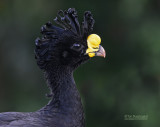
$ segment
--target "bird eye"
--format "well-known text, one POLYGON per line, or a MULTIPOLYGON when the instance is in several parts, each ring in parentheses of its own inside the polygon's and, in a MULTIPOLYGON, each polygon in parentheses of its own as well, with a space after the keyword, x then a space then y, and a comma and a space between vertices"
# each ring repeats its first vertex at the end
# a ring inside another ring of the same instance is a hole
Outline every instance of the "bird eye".
POLYGON ((74 43, 73 45, 72 43, 71 49, 75 51, 80 51, 83 47, 84 46, 78 43, 74 43))
POLYGON ((80 47, 81 45, 76 43, 72 45, 75 47, 80 47))

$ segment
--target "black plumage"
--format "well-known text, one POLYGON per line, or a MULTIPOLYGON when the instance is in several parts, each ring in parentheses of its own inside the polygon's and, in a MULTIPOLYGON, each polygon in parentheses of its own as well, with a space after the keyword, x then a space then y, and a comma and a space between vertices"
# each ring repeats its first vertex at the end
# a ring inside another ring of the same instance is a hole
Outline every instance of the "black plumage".
POLYGON ((85 127, 84 114, 80 96, 75 84, 73 76, 73 71, 80 65, 89 59, 89 55, 86 55, 87 43, 87 39, 88 35, 92 32, 94 23, 91 12, 87 11, 84 15, 84 19, 81 26, 78 21, 77 12, 72 8, 65 11, 59 11, 56 18, 53 20, 61 27, 56 27, 50 22, 46 23, 41 29, 42 37, 36 39, 35 44, 36 45, 35 52, 35 57, 38 65, 44 72, 47 82, 49 88, 51 92, 47 95, 51 97, 50 102, 46 106, 35 112, 24 113, 12 112, 0 113, 0 127, 85 127))

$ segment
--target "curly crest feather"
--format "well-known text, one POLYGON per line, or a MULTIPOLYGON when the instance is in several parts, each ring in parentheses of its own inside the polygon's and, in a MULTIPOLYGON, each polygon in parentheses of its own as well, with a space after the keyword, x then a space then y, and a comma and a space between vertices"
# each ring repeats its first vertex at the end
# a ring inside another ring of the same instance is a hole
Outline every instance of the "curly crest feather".
POLYGON ((51 22, 49 22, 47 23, 41 27, 42 38, 37 38, 35 41, 36 48, 35 49, 35 58, 37 59, 37 63, 41 69, 44 69, 45 67, 48 63, 50 61, 53 59, 53 52, 54 48, 58 42, 58 41, 62 34, 66 33, 66 31, 71 31, 69 32, 74 34, 74 35, 79 37, 86 42, 88 35, 92 32, 94 23, 95 22, 90 11, 86 11, 84 14, 84 18, 81 27, 78 20, 78 18, 77 11, 73 8, 69 8, 69 9, 64 11, 60 10, 57 14, 57 16, 54 20, 60 27, 53 26, 51 22))

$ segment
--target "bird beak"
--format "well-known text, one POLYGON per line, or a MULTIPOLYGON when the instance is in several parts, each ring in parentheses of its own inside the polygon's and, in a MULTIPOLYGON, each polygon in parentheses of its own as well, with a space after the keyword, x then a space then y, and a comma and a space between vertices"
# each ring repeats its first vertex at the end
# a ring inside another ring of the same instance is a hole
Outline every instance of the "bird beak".
POLYGON ((95 56, 97 56, 104 57, 105 59, 106 53, 104 49, 101 45, 99 45, 99 49, 96 53, 95 51, 95 56))

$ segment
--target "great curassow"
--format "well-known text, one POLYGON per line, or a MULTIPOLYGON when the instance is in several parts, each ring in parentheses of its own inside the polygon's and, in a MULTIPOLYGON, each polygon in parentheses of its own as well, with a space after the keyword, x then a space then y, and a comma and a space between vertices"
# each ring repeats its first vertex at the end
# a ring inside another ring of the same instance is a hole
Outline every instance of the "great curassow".
POLYGON ((35 52, 35 57, 37 61, 38 66, 44 71, 47 83, 51 91, 50 95, 51 99, 47 105, 39 110, 35 112, 24 113, 16 112, 6 112, 0 114, 0 127, 84 127, 85 125, 84 117, 84 113, 79 92, 77 90, 73 76, 73 71, 80 65, 88 60, 92 57, 96 56, 100 56, 105 57, 105 52, 104 48, 100 44, 101 40, 99 36, 95 34, 91 34, 92 30, 93 30, 94 20, 92 16, 91 12, 87 11, 84 13, 84 17, 81 27, 78 21, 77 13, 74 8, 70 8, 64 11, 60 10, 57 15, 57 17, 53 20, 62 28, 54 26, 51 22, 46 23, 41 29, 42 37, 36 39, 35 44, 36 45, 35 52))

